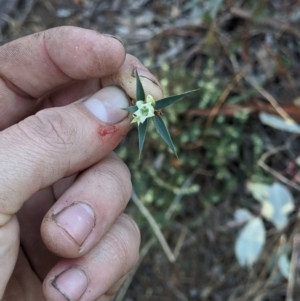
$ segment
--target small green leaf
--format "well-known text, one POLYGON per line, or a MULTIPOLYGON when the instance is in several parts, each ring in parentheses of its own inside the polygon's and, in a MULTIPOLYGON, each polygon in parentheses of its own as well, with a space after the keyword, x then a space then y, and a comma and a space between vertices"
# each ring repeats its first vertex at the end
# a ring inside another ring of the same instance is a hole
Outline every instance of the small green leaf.
POLYGON ((176 150, 174 146, 167 128, 166 127, 161 117, 159 116, 155 116, 154 118, 153 116, 153 121, 156 128, 158 132, 171 149, 177 157, 177 155, 176 150))
POLYGON ((128 107, 122 109, 132 113, 136 112, 138 109, 138 107, 136 106, 132 106, 128 107))
POLYGON ((145 93, 139 77, 138 72, 136 72, 136 101, 142 100, 143 102, 145 99, 145 93))
POLYGON ((141 155, 145 139, 147 126, 148 119, 147 118, 144 122, 139 124, 138 129, 139 148, 139 158, 141 155))
POLYGON ((198 91, 198 89, 194 90, 193 90, 186 92, 185 92, 181 94, 175 95, 168 97, 162 99, 157 101, 155 106, 154 109, 157 110, 164 108, 172 104, 176 101, 187 95, 196 91, 198 91))

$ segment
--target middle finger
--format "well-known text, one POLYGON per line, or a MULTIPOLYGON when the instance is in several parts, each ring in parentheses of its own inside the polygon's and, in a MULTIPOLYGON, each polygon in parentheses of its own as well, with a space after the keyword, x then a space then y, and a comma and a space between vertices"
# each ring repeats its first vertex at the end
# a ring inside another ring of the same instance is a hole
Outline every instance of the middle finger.
POLYGON ((41 230, 42 238, 49 250, 60 257, 69 258, 75 258, 81 256, 90 250, 110 228, 126 206, 130 197, 132 189, 129 170, 126 166, 115 154, 111 153, 107 157, 78 176, 78 177, 71 187, 62 195, 47 213, 42 223, 41 230))

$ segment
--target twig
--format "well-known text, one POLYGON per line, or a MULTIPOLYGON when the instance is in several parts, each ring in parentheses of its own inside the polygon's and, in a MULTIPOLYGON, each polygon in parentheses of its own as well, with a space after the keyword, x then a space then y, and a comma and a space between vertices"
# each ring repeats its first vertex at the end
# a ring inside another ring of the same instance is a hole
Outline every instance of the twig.
POLYGON ((299 254, 300 240, 300 235, 298 234, 296 234, 294 238, 293 245, 293 249, 291 261, 289 274, 288 281, 286 297, 286 301, 293 301, 293 294, 294 290, 295 278, 297 267, 297 263, 299 254))
POLYGON ((188 231, 188 228, 187 227, 183 227, 180 234, 175 247, 173 253, 175 258, 177 259, 184 244, 185 239, 188 231))
MULTIPOLYGON (((252 85, 254 89, 255 89, 272 105, 275 110, 279 115, 280 116, 288 122, 294 123, 295 122, 284 109, 280 106, 275 98, 267 91, 262 87, 253 82, 249 77, 245 75, 244 77, 247 82, 252 85)), ((239 65, 235 57, 231 55, 229 55, 229 57, 231 61, 233 67, 236 72, 240 70, 239 65)), ((247 66, 249 67, 249 63, 247 66)))
POLYGON ((136 273, 138 269, 145 257, 148 253, 151 248, 155 243, 158 240, 154 237, 152 237, 143 247, 140 252, 139 259, 138 263, 136 265, 132 271, 131 271, 126 279, 120 288, 117 293, 114 297, 112 301, 122 301, 132 281, 132 280, 136 273))
POLYGON ((43 4, 48 11, 51 15, 53 17, 53 19, 56 13, 56 11, 53 5, 50 1, 46 0, 48 1, 43 1, 43 4))
POLYGON ((254 16, 252 12, 240 9, 241 8, 234 7, 230 9, 231 13, 236 16, 247 20, 250 20, 258 24, 274 28, 275 29, 281 31, 286 32, 295 36, 300 39, 300 33, 299 31, 288 24, 281 21, 266 17, 263 17, 259 18, 254 16))
POLYGON ((186 194, 186 189, 192 182, 196 175, 196 174, 194 171, 185 181, 181 187, 180 187, 178 192, 177 192, 175 197, 171 204, 167 210, 165 214, 165 219, 169 220, 171 216, 176 209, 184 194, 186 194))
MULTIPOLYGON (((144 216, 147 220, 161 245, 168 259, 172 263, 174 263, 179 255, 182 245, 183 245, 187 230, 182 232, 177 242, 175 247, 174 252, 172 252, 161 231, 155 220, 147 208, 143 204, 137 196, 133 189, 132 198, 133 202, 134 202, 140 211, 144 216)), ((192 182, 196 175, 198 170, 197 169, 188 177, 180 188, 176 188, 176 195, 174 199, 165 214, 165 220, 169 220, 172 214, 176 208, 181 199, 182 199, 183 195, 187 193, 187 188, 192 182)))
POLYGON ((167 190, 170 191, 176 195, 176 194, 180 193, 180 188, 177 187, 170 184, 166 181, 161 178, 160 178, 155 169, 150 167, 148 170, 149 175, 153 178, 153 180, 158 186, 167 190))
POLYGON ((176 259, 175 258, 168 244, 165 239, 165 238, 155 220, 149 211, 143 204, 139 199, 136 194, 134 190, 132 194, 132 199, 140 211, 144 216, 147 220, 161 245, 168 259, 171 263, 174 263, 176 259))
MULTIPOLYGON (((265 99, 269 101, 269 102, 280 116, 286 120, 287 122, 291 122, 293 123, 295 122, 287 113, 278 103, 274 97, 262 87, 253 82, 249 77, 245 75, 244 77, 247 82, 253 86, 253 88, 257 90, 265 99)), ((240 70, 238 62, 234 56, 230 55, 229 56, 230 60, 232 64, 233 68, 236 72, 240 70)))
POLYGON ((266 159, 275 154, 286 149, 286 146, 281 146, 274 149, 263 154, 260 158, 258 162, 258 165, 262 167, 265 170, 273 175, 281 181, 286 184, 300 191, 300 186, 297 184, 289 180, 283 176, 278 172, 271 168, 265 163, 266 159))
POLYGON ((11 16, 13 15, 16 10, 19 1, 17 0, 9 0, 11 1, 0 0, 0 10, 1 14, 0 21, 0 29, 2 29, 2 28, 5 23, 6 22, 10 23, 12 18, 11 16))
MULTIPOLYGON (((259 101, 259 100, 255 98, 251 98, 248 102, 243 102, 242 104, 230 105, 225 105, 220 109, 218 113, 227 116, 231 116, 239 112, 246 111, 250 113, 264 112, 278 115, 278 113, 273 106, 268 103, 263 103, 259 101)), ((292 104, 285 104, 281 106, 283 110, 285 110, 290 117, 296 122, 300 122, 300 107, 296 105, 292 104)), ((188 110, 186 114, 191 117, 198 116, 208 117, 211 112, 211 109, 201 109, 197 108, 188 110)))
POLYGON ((3 21, 7 22, 11 28, 11 29, 14 34, 16 26, 16 22, 13 18, 6 14, 0 13, 0 22, 3 21))
MULTIPOLYGON (((272 267, 271 271, 270 272, 270 267, 266 264, 265 267, 262 272, 257 278, 262 279, 266 278, 267 273, 269 275, 266 280, 267 281, 264 281, 260 287, 260 291, 264 293, 258 294, 257 295, 258 287, 257 290, 254 286, 254 293, 255 297, 254 301, 260 301, 261 297, 265 295, 264 292, 268 291, 269 288, 271 287, 278 272, 276 265, 272 267)), ((287 242, 286 235, 282 234, 279 239, 278 243, 276 243, 277 252, 276 260, 278 260, 279 256, 283 253, 283 250, 286 245, 286 240, 287 242)))
POLYGON ((227 98, 230 93, 237 83, 244 77, 245 71, 246 70, 243 70, 236 75, 231 83, 229 83, 219 98, 216 104, 211 111, 208 117, 208 119, 205 125, 205 127, 204 131, 207 131, 208 129, 211 125, 214 119, 221 107, 224 102, 227 98))
MULTIPOLYGON (((18 34, 19 29, 22 27, 22 26, 32 9, 33 5, 33 0, 26 0, 24 8, 20 14, 17 19, 15 19, 6 14, 0 13, 0 21, 3 20, 9 24, 11 28, 12 34, 15 38, 18 34)), ((1 28, 1 24, 0 26, 1 28)))
POLYGON ((25 6, 22 12, 16 21, 18 26, 21 27, 25 21, 29 14, 32 10, 33 4, 33 0, 26 0, 25 2, 25 6))
POLYGON ((254 83, 251 79, 246 76, 245 77, 245 78, 247 81, 249 83, 263 96, 267 99, 274 108, 280 116, 288 122, 293 123, 294 123, 294 121, 278 103, 274 97, 262 87, 254 83))
POLYGON ((174 284, 169 281, 166 284, 167 286, 176 298, 177 300, 182 301, 188 301, 188 300, 185 296, 174 284))

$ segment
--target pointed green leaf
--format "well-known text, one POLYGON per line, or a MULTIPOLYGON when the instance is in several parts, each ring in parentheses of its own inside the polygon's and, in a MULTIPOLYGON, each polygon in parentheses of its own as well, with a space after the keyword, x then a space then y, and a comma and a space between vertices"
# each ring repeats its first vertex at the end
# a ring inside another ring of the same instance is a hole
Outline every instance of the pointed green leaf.
POLYGON ((141 155, 145 139, 146 132, 148 119, 147 118, 144 122, 139 124, 138 129, 139 148, 139 158, 141 155))
POLYGON ((136 101, 143 100, 144 102, 145 98, 145 93, 139 77, 138 72, 136 72, 136 101))
POLYGON ((168 97, 162 99, 157 101, 155 106, 155 110, 158 110, 166 107, 172 104, 176 101, 187 95, 196 91, 198 91, 198 89, 194 90, 193 90, 186 92, 185 92, 181 94, 175 95, 168 97))
POLYGON ((153 121, 156 128, 158 132, 171 149, 177 157, 177 155, 176 150, 171 139, 169 132, 164 123, 161 117, 159 116, 155 116, 154 118, 153 116, 153 121))
POLYGON ((138 109, 138 107, 136 106, 132 106, 128 107, 122 109, 132 113, 136 112, 138 109))

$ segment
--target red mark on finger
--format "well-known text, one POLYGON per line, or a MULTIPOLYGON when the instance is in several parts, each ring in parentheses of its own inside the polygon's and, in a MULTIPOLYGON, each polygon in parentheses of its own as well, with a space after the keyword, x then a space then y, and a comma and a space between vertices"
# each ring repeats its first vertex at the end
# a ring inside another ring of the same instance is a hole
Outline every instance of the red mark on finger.
POLYGON ((107 135, 112 134, 116 132, 116 127, 112 125, 108 125, 102 126, 104 125, 99 125, 97 131, 98 134, 102 137, 103 137, 107 135))

